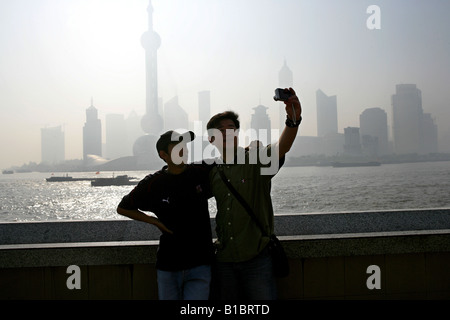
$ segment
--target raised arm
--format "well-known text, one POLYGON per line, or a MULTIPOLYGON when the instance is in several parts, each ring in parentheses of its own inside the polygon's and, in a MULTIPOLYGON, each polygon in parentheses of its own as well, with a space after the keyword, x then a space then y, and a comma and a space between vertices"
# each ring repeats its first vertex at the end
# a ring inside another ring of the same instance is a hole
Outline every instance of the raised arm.
POLYGON ((284 101, 285 105, 286 113, 289 120, 287 120, 289 125, 286 125, 278 141, 279 155, 280 158, 284 157, 285 155, 290 149, 297 135, 298 130, 298 126, 301 121, 301 115, 302 111, 301 104, 293 88, 289 88, 289 90, 292 95, 287 99, 289 100, 284 101))

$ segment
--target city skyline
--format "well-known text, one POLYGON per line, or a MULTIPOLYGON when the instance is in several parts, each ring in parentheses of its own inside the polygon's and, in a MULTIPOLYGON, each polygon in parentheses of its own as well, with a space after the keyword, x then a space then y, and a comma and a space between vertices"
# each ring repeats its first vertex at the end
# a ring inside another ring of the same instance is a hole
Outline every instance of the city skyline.
MULTIPOLYGON (((359 127, 344 127, 344 133, 339 133, 334 129, 328 132, 318 133, 314 136, 302 136, 299 146, 306 142, 302 138, 316 138, 316 145, 305 150, 292 151, 289 156, 296 157, 303 155, 318 155, 325 154, 329 156, 341 155, 378 157, 393 154, 401 155, 415 153, 422 154, 438 152, 437 137, 429 130, 436 127, 431 114, 423 113, 421 106, 421 100, 415 102, 415 96, 421 96, 421 91, 413 84, 402 84, 396 86, 397 92, 392 95, 392 110, 396 104, 399 88, 407 93, 406 97, 400 97, 407 102, 402 104, 404 109, 393 123, 399 123, 398 128, 394 127, 389 131, 386 111, 380 108, 366 108, 359 116, 359 127), (396 138, 394 133, 390 138, 388 133, 404 130, 405 126, 413 129, 417 128, 417 136, 409 134, 410 138, 405 142, 396 138), (420 114, 417 113, 416 107, 419 107, 420 114), (413 101, 411 105, 411 92, 413 101)), ((125 114, 106 114, 104 122, 105 137, 104 142, 90 153, 106 160, 113 160, 123 157, 133 156, 134 142, 143 133, 140 125, 142 117, 133 112, 125 118, 125 114)), ((264 144, 275 141, 278 137, 271 137, 272 130, 279 128, 271 124, 271 120, 267 113, 268 107, 261 104, 253 108, 250 123, 241 127, 247 143, 254 140, 260 140, 264 144), (248 132, 249 127, 254 131, 248 132)), ((199 136, 203 133, 199 132, 198 123, 189 122, 187 114, 179 104, 177 95, 165 104, 162 114, 164 115, 162 126, 165 131, 174 128, 185 128, 196 131, 199 136)), ((91 106, 86 109, 86 121, 83 131, 83 149, 92 149, 92 143, 98 143, 99 131, 102 127, 101 120, 97 117, 98 111, 91 100, 91 106), (85 135, 86 127, 91 127, 91 134, 85 135)), ((336 97, 327 97, 320 89, 317 90, 318 98, 316 102, 317 113, 323 105, 335 109, 336 97), (331 98, 331 105, 327 106, 326 100, 331 98)), ((199 92, 198 112, 200 117, 202 111, 208 113, 209 105, 209 91, 199 92)), ((336 120, 337 114, 331 114, 331 123, 336 120)), ((58 131, 64 136, 61 126, 57 126, 58 131)), ((83 158, 88 166, 90 159, 83 158)), ((42 154, 42 161, 49 156, 42 154)), ((53 130, 42 128, 43 132, 53 130)), ((44 150, 44 140, 42 140, 42 150, 44 150)), ((56 152, 50 150, 51 156, 56 152)))
MULTIPOLYGON (((278 85, 278 73, 285 60, 294 74, 294 86, 302 101, 304 118, 300 132, 301 136, 314 136, 317 130, 315 91, 321 89, 329 95, 338 97, 338 133, 347 127, 357 127, 359 116, 364 109, 377 107, 387 111, 390 129, 392 125, 391 97, 397 84, 415 83, 423 95, 423 111, 436 119, 440 140, 450 135, 448 123, 450 119, 449 93, 446 87, 450 80, 450 45, 448 39, 450 24, 446 17, 450 4, 445 1, 374 1, 341 1, 227 1, 154 1, 153 28, 163 38, 158 53, 159 96, 165 103, 177 96, 181 107, 186 108, 190 122, 198 113, 198 92, 210 90, 211 114, 231 108, 240 114, 243 123, 249 123, 252 109, 260 104, 267 107, 272 124, 277 123, 279 104, 272 100, 273 91, 278 85), (367 7, 373 4, 379 5, 381 14, 381 30, 371 30, 366 27, 367 7)), ((0 101, 2 119, 0 148, 16 150, 1 157, 0 168, 41 160, 39 133, 40 128, 62 125, 66 136, 66 159, 81 159, 83 155, 81 135, 87 101, 93 96, 102 119, 108 113, 130 114, 133 110, 142 116, 145 109, 145 62, 140 37, 148 28, 147 1, 73 1, 0 1, 1 40, 0 67, 1 74, 0 101)))

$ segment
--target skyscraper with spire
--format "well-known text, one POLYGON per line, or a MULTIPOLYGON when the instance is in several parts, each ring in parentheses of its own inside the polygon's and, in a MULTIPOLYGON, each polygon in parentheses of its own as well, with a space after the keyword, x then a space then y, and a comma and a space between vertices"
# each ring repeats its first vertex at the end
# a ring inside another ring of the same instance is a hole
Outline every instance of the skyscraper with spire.
POLYGON ((86 109, 86 120, 85 124, 83 128, 83 159, 87 161, 87 155, 95 155, 102 156, 102 136, 101 121, 98 117, 98 113, 97 109, 93 105, 93 100, 91 97, 91 103, 90 107, 86 109))
POLYGON ((141 38, 141 43, 145 51, 146 84, 146 114, 143 116, 141 124, 145 133, 156 135, 160 134, 163 127, 162 119, 158 109, 158 92, 157 69, 157 51, 161 44, 161 39, 158 33, 153 30, 153 6, 150 0, 147 10, 148 14, 148 30, 144 32, 141 38))
POLYGON ((141 120, 141 127, 146 134, 138 138, 133 145, 133 154, 136 158, 136 162, 138 169, 145 169, 154 168, 160 166, 161 161, 155 149, 156 142, 162 132, 163 126, 163 119, 159 112, 158 103, 157 59, 157 51, 161 44, 161 38, 153 29, 153 7, 150 0, 147 10, 148 14, 148 30, 144 32, 141 38, 141 43, 145 51, 146 89, 146 111, 141 120))
MULTIPOLYGON (((282 67, 279 72, 279 84, 278 84, 280 88, 286 88, 293 87, 293 73, 287 65, 286 59, 284 59, 284 63, 282 67)), ((279 105, 279 123, 280 135, 283 128, 284 130, 286 118, 285 104, 281 102, 279 105)))

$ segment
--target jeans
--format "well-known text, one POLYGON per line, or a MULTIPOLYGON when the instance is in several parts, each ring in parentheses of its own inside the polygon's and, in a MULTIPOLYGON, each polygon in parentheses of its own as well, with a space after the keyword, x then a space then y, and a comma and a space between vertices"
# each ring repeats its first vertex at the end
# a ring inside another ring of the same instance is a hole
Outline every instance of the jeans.
POLYGON ((247 261, 234 263, 232 262, 217 262, 216 267, 219 298, 223 300, 235 300, 239 299, 254 300, 272 300, 276 299, 276 284, 272 269, 272 260, 266 248, 259 255, 252 259, 247 261))
POLYGON ((209 299, 211 278, 211 265, 203 265, 180 271, 169 271, 157 270, 158 294, 160 300, 205 300, 209 299))

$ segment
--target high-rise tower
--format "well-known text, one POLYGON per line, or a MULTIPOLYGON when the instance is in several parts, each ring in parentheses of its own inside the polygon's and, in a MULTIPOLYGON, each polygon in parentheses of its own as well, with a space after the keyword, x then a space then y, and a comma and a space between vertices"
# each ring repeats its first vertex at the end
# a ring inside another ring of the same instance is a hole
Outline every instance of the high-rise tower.
POLYGON ((65 148, 64 133, 61 126, 55 126, 57 127, 45 128, 41 128, 41 158, 43 163, 56 164, 65 160, 65 148))
POLYGON ((141 38, 141 43, 145 51, 146 85, 146 112, 143 116, 141 122, 141 127, 146 134, 137 139, 133 146, 133 153, 136 158, 138 169, 154 168, 159 166, 161 161, 156 151, 156 142, 163 128, 163 119, 159 113, 158 104, 157 60, 157 51, 161 43, 161 38, 153 29, 153 7, 150 0, 147 10, 148 14, 148 30, 144 32, 141 38))
POLYGON ((422 144, 422 124, 421 120, 423 115, 421 91, 417 88, 415 84, 398 84, 396 87, 396 93, 392 97, 393 123, 393 134, 395 151, 397 154, 420 153, 422 144))
POLYGON ((363 146, 363 150, 365 147, 374 148, 368 153, 379 155, 384 155, 388 154, 388 132, 387 115, 385 111, 380 108, 367 108, 361 113, 360 118, 360 133, 363 146), (372 141, 374 145, 371 145, 371 141, 372 141), (366 142, 370 145, 368 147, 366 142), (372 138, 367 138, 369 136, 372 138))
POLYGON ((316 91, 317 115, 317 136, 322 137, 328 134, 334 134, 338 132, 337 106, 337 96, 328 96, 320 89, 316 91))
MULTIPOLYGON (((279 82, 278 84, 280 88, 286 88, 293 87, 293 73, 287 65, 286 60, 284 60, 284 63, 282 67, 279 72, 279 82)), ((285 104, 281 102, 279 105, 279 123, 280 135, 285 126, 286 117, 285 104)))
POLYGON ((155 135, 160 134, 163 128, 162 119, 158 109, 158 92, 157 69, 157 51, 161 44, 161 37, 153 29, 153 6, 150 0, 147 10, 148 14, 148 30, 141 36, 141 43, 145 51, 146 75, 146 114, 143 116, 141 124, 144 132, 155 135))
POLYGON ((91 106, 86 109, 86 122, 83 128, 83 159, 87 161, 87 155, 95 155, 102 156, 102 138, 101 121, 98 117, 98 113, 97 109, 93 105, 93 101, 91 98, 91 106))
POLYGON ((271 143, 271 122, 267 112, 269 108, 262 105, 258 105, 258 106, 252 109, 256 111, 251 116, 251 130, 252 128, 251 137, 251 141, 257 140, 261 141, 263 145, 267 145, 271 143))
POLYGON ((393 123, 393 130, 394 146, 396 154, 406 154, 415 153, 424 154, 438 152, 437 139, 437 127, 433 119, 430 114, 424 113, 422 106, 422 97, 421 92, 415 84, 398 84, 396 87, 396 92, 392 97, 393 123))

